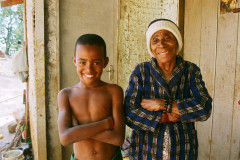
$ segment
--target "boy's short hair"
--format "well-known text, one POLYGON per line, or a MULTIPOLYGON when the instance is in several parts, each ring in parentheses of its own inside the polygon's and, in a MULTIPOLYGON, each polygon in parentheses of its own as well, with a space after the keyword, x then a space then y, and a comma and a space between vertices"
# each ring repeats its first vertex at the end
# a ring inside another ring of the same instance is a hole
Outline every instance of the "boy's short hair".
POLYGON ((103 47, 104 51, 104 58, 106 58, 107 57, 106 44, 102 37, 96 34, 83 34, 85 35, 81 35, 77 40, 75 45, 75 49, 74 56, 76 56, 76 49, 77 45, 96 45, 102 47, 103 47))

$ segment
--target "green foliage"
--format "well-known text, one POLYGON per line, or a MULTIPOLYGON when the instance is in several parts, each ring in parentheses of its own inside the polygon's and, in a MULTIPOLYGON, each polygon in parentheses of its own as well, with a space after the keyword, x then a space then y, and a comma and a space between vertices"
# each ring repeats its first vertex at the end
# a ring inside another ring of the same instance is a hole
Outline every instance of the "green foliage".
POLYGON ((18 44, 18 41, 23 41, 23 31, 24 33, 23 25, 24 21, 23 20, 23 11, 24 7, 23 4, 21 4, 19 5, 12 6, 10 7, 0 8, 0 23, 1 21, 0 30, 0 43, 5 44, 5 52, 8 56, 9 55, 11 54, 10 50, 17 50, 22 46, 18 44))

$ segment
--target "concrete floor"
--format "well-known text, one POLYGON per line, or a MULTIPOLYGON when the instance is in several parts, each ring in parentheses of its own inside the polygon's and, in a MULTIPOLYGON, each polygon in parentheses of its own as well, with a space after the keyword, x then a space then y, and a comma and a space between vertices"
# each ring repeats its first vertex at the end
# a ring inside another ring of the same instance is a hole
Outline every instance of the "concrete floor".
POLYGON ((24 113, 25 109, 25 105, 23 103, 23 91, 26 87, 26 83, 23 83, 10 71, 7 59, 3 58, 0 58, 0 134, 4 134, 4 138, 0 140, 0 148, 11 142, 15 134, 13 132, 12 134, 8 132, 8 125, 11 123, 16 121, 16 119, 20 119, 24 113))

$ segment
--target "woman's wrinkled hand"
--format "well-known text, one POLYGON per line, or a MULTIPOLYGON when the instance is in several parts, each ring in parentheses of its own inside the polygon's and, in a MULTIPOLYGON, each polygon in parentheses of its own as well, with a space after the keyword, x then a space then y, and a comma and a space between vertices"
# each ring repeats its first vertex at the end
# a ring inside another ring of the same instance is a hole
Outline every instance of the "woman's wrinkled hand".
POLYGON ((143 108, 149 111, 159 111, 164 109, 164 100, 162 99, 142 99, 141 106, 143 108))
POLYGON ((172 112, 173 113, 166 113, 168 114, 168 118, 170 122, 176 122, 180 121, 180 115, 177 114, 172 112))
POLYGON ((172 112, 173 113, 164 113, 162 114, 162 118, 161 118, 159 123, 175 122, 181 121, 180 120, 180 115, 172 112))
POLYGON ((172 112, 170 113, 162 113, 162 118, 161 118, 159 123, 175 122, 181 121, 180 120, 180 114, 177 106, 177 102, 175 101, 173 101, 172 108, 172 112))
MULTIPOLYGON (((143 108, 149 111, 159 111, 164 110, 164 106, 165 102, 163 99, 142 99, 141 106, 143 108)), ((163 112, 162 117, 159 123, 176 122, 180 121, 180 116, 176 101, 173 101, 172 108, 172 112, 170 113, 164 113, 163 112)))

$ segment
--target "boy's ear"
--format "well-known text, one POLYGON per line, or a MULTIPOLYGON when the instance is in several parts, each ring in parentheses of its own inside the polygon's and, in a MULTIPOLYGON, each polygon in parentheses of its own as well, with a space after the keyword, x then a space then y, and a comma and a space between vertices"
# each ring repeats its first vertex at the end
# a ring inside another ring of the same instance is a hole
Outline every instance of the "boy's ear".
POLYGON ((76 67, 76 58, 77 57, 73 56, 73 62, 76 67))
POLYGON ((109 61, 109 58, 107 56, 104 60, 104 69, 106 67, 109 61))

